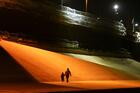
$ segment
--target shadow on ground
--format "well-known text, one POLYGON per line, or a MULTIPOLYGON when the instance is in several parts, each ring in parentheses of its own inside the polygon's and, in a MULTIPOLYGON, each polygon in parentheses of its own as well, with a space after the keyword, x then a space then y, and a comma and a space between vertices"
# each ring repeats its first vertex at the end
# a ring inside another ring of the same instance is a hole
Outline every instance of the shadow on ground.
MULTIPOLYGON (((24 68, 17 64, 15 60, 5 51, 0 47, 0 81, 1 83, 5 83, 8 82, 8 83, 12 82, 10 83, 15 82, 13 83, 20 82, 37 82, 29 73, 24 70, 24 68)), ((16 53, 16 48, 15 51, 16 53)))

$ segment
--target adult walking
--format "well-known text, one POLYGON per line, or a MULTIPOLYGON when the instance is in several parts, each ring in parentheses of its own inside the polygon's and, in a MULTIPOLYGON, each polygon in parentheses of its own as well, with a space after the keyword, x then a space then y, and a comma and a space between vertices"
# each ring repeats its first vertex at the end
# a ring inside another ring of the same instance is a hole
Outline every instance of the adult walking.
POLYGON ((71 75, 71 71, 69 69, 68 67, 65 73, 66 79, 67 84, 69 82, 69 78, 71 75))

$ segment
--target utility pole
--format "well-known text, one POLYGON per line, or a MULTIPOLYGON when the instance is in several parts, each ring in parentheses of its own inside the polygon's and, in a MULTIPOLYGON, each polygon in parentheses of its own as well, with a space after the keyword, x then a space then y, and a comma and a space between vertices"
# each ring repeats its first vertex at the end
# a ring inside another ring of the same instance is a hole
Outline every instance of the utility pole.
POLYGON ((61 0, 61 9, 63 9, 63 2, 64 4, 63 0, 61 0))
POLYGON ((85 3, 85 12, 88 12, 88 0, 86 0, 85 3))
POLYGON ((132 22, 133 30, 131 31, 135 32, 135 24, 134 26, 135 22, 134 18, 133 17, 132 22))

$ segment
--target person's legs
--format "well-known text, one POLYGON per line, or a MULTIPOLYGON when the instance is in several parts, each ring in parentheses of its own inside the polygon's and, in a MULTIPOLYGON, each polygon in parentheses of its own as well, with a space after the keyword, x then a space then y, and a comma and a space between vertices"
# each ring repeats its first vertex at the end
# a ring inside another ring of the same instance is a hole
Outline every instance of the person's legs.
POLYGON ((63 83, 64 79, 64 78, 62 78, 61 80, 63 83))
POLYGON ((65 77, 67 78, 67 84, 69 81, 69 77, 65 77))

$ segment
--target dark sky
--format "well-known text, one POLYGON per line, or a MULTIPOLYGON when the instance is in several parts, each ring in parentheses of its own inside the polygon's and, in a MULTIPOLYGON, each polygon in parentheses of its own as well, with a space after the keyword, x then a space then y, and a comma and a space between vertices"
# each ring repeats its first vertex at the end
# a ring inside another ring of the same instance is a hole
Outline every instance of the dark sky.
MULTIPOLYGON (((88 12, 89 12, 96 15, 100 16, 109 17, 113 16, 114 12, 113 13, 113 8, 112 8, 114 3, 118 3, 120 6, 119 12, 119 16, 122 18, 128 18, 128 16, 131 20, 134 16, 135 18, 135 20, 139 22, 140 22, 140 0, 87 0, 89 1, 88 6, 88 12)), ((64 5, 80 10, 82 10, 83 12, 85 5, 85 0, 64 0, 64 5)))

